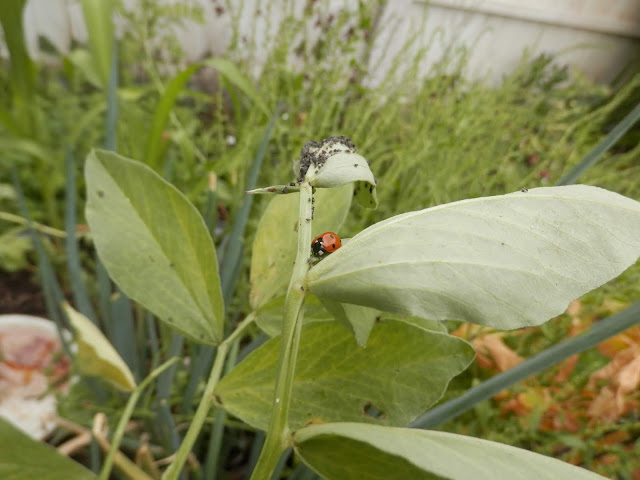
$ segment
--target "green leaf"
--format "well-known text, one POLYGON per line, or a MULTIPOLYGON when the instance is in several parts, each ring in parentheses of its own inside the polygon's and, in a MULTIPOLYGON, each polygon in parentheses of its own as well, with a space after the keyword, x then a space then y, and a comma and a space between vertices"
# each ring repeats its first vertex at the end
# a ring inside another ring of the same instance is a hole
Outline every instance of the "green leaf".
POLYGON ((361 205, 368 208, 377 208, 376 181, 365 158, 355 152, 355 147, 349 140, 342 137, 331 137, 319 142, 311 142, 304 147, 300 163, 303 169, 306 168, 305 179, 310 182, 312 186, 319 188, 333 188, 347 184, 354 183, 354 196, 361 205))
POLYGON ((328 480, 358 480, 362 479, 411 480, 444 478, 454 480, 493 480, 497 479, 522 480, 555 480, 560 479, 593 480, 605 478, 594 473, 556 459, 495 442, 443 432, 384 427, 359 423, 339 423, 310 426, 295 432, 294 447, 305 463, 328 480))
POLYGON ((327 309, 333 316, 340 323, 353 333, 357 343, 361 347, 366 346, 367 340, 375 322, 380 313, 378 310, 362 306, 325 300, 323 303, 327 309))
POLYGON ((30 237, 26 235, 23 227, 16 227, 8 230, 0 234, 0 269, 10 272, 17 271, 28 267, 29 263, 26 255, 33 250, 33 246, 30 237))
POLYGON ((114 29, 112 16, 113 12, 113 0, 81 0, 84 20, 89 34, 89 44, 92 56, 94 60, 95 68, 99 75, 102 87, 106 89, 108 85, 111 71, 114 40, 114 29))
POLYGON ((58 453, 55 448, 32 439, 20 430, 4 419, 0 417, 0 468, 0 478, 15 480, 58 480, 62 479, 69 480, 94 480, 98 478, 90 471, 74 461, 58 453))
MULTIPOLYGON (((279 335, 281 332, 284 309, 285 296, 283 295, 270 301, 262 307, 256 313, 256 325, 268 335, 272 337, 279 335)), ((309 323, 320 322, 334 321, 334 317, 325 309, 316 297, 310 295, 305 298, 303 324, 305 325, 309 323)))
POLYGON ((171 112, 179 95, 183 90, 185 84, 191 77, 201 66, 200 64, 195 64, 188 67, 173 78, 164 91, 162 96, 157 103, 152 122, 148 133, 145 151, 144 162, 156 170, 158 169, 158 163, 163 147, 166 142, 162 137, 171 112))
POLYGON ((471 199, 399 215, 369 227, 355 236, 340 249, 311 269, 308 274, 309 290, 322 299, 368 306, 384 311, 438 320, 455 319, 507 329, 540 324, 564 311, 570 301, 614 278, 635 262, 640 254, 640 203, 599 187, 577 186, 540 188, 500 196, 471 199))
POLYGON ((75 338, 78 348, 76 360, 78 367, 85 375, 99 377, 111 383, 117 388, 126 392, 132 391, 136 386, 133 375, 126 364, 106 338, 93 322, 64 302, 63 308, 76 334, 75 338))
POLYGON ((36 68, 27 50, 23 28, 23 11, 27 0, 0 1, 0 24, 2 28, 4 42, 9 52, 10 58, 10 75, 14 96, 13 100, 28 106, 33 100, 37 78, 36 68))
MULTIPOLYGON (((414 418, 427 409, 441 397, 449 381, 465 369, 474 357, 473 347, 461 339, 396 321, 377 322, 371 333, 366 348, 359 347, 350 332, 336 322, 316 323, 303 327, 295 373, 292 402, 289 421, 292 428, 298 428, 311 422, 357 421, 388 425, 406 425, 414 418)), ((222 379, 216 389, 216 397, 224 408, 247 423, 258 428, 266 429, 270 419, 274 390, 274 385, 281 341, 279 337, 270 340, 251 354, 222 379)))
MULTIPOLYGON (((259 222, 252 249, 252 255, 250 279, 251 284, 250 301, 252 308, 257 310, 271 300, 285 293, 292 271, 297 249, 297 230, 299 206, 299 193, 288 195, 278 195, 272 199, 259 222)), ((314 196, 315 213, 312 226, 313 236, 318 235, 327 231, 337 231, 344 220, 351 204, 352 188, 349 184, 341 188, 328 190, 318 190, 314 196)))
POLYGON ((215 248, 202 218, 194 206, 174 187, 145 165, 107 151, 93 151, 88 157, 85 171, 88 191, 87 218, 98 253, 111 276, 124 292, 178 331, 196 341, 210 345, 218 344, 223 334, 223 305, 219 280, 215 248))
POLYGON ((271 112, 255 89, 249 78, 244 75, 233 62, 225 58, 213 58, 202 61, 202 64, 213 68, 219 71, 230 83, 234 85, 248 97, 250 98, 254 105, 260 109, 267 117, 271 117, 271 112))

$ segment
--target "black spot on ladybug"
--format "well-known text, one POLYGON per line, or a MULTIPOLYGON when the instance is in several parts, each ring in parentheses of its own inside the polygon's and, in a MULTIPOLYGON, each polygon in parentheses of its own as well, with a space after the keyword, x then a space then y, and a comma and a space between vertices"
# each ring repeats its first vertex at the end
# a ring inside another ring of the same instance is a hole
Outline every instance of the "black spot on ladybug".
POLYGON ((330 235, 330 238, 335 239, 334 235, 330 235))
POLYGON ((104 196, 104 191, 100 190, 96 190, 98 191, 96 192, 98 196, 98 197, 103 198, 104 196))

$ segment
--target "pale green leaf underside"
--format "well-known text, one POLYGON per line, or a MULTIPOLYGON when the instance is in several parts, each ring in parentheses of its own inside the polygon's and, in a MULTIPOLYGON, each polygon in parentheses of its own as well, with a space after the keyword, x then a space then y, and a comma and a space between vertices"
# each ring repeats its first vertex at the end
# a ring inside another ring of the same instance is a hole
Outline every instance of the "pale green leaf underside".
POLYGON ((145 165, 106 151, 94 151, 88 157, 86 167, 88 198, 86 214, 97 250, 110 275, 125 293, 178 331, 198 342, 214 345, 221 341, 223 326, 223 304, 219 281, 215 248, 201 216, 184 195, 145 165))
POLYGON ((358 345, 362 347, 366 346, 368 337, 375 322, 380 313, 378 310, 358 305, 343 303, 333 302, 326 300, 323 303, 327 310, 332 314, 335 319, 352 332, 358 345))
POLYGON ((136 386, 134 378, 129 368, 103 334, 91 321, 68 304, 64 302, 63 307, 76 334, 75 339, 78 347, 77 358, 78 368, 85 374, 91 376, 97 376, 111 383, 122 391, 132 391, 136 386))
POLYGON ((387 427, 357 423, 337 423, 305 427, 294 434, 295 450, 306 463, 328 480, 358 480, 363 479, 396 480, 416 480, 440 478, 455 480, 556 480, 561 479, 584 480, 602 480, 604 477, 556 459, 495 442, 443 432, 387 427))
POLYGON ((507 329, 539 324, 563 312, 570 301, 614 278, 635 262, 640 254, 640 203, 600 188, 577 185, 562 187, 539 188, 507 195, 466 200, 396 216, 365 229, 340 249, 312 268, 308 275, 309 289, 319 297, 341 302, 363 305, 386 311, 439 320, 450 319, 461 320, 507 329))
POLYGON ((93 473, 76 462, 58 453, 54 448, 33 439, 4 419, 0 417, 0 478, 14 480, 93 480, 97 478, 93 473))
MULTIPOLYGON (((299 193, 288 195, 278 195, 271 200, 259 222, 253 245, 252 252, 250 280, 251 284, 250 302, 253 309, 258 309, 274 298, 284 293, 291 275, 296 255, 298 218, 300 198, 299 193)), ((330 231, 336 232, 344 221, 352 200, 352 185, 346 185, 337 189, 324 189, 316 191, 314 198, 315 211, 312 226, 312 232, 314 236, 330 231)), ((311 244, 308 251, 311 255, 311 244)))
POLYGON ((311 165, 307 173, 306 178, 314 187, 323 188, 333 188, 347 184, 355 183, 355 196, 359 203, 368 208, 374 208, 377 206, 376 183, 374 176, 370 169, 367 160, 359 154, 345 151, 330 156, 322 166, 311 165))
MULTIPOLYGON (((466 368, 473 358, 474 352, 470 345, 458 338, 427 330, 399 321, 386 321, 375 324, 365 349, 357 346, 352 334, 336 322, 314 323, 303 328, 297 360, 290 417, 291 428, 298 428, 310 422, 357 421, 388 425, 406 425, 426 410, 441 397, 449 381, 466 368)), ((251 354, 222 379, 216 389, 216 396, 226 410, 254 427, 267 429, 272 408, 276 370, 280 347, 280 337, 270 340, 251 354)))

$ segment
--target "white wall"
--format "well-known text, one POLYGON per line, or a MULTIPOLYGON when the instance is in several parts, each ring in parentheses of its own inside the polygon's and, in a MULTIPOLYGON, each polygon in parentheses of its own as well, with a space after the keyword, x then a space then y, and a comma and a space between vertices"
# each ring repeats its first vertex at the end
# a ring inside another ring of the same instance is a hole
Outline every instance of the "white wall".
MULTIPOLYGON (((596 81, 610 81, 627 63, 640 59, 640 0, 431 0, 429 7, 425 1, 390 0, 379 25, 380 29, 370 61, 381 77, 410 34, 420 28, 421 43, 430 45, 421 65, 422 74, 427 74, 446 49, 452 46, 470 47, 467 74, 472 77, 488 76, 494 82, 517 65, 525 48, 529 48, 533 54, 550 53, 559 55, 559 60, 579 69, 596 81), (381 54, 386 48, 387 56, 382 59, 381 54)), ((37 58, 37 35, 46 35, 61 52, 68 52, 72 38, 85 43, 87 35, 82 19, 81 9, 77 0, 29 0, 24 18, 30 52, 37 58)), ((223 55, 231 34, 231 20, 225 0, 181 0, 186 3, 201 5, 204 13, 205 25, 192 23, 179 28, 178 36, 186 54, 186 61, 194 61, 208 54, 223 55)), ((259 73, 268 49, 267 37, 273 34, 284 13, 284 5, 299 16, 308 0, 285 1, 245 0, 228 2, 243 7, 240 17, 240 35, 247 38, 247 51, 254 52, 254 74, 259 73)), ((357 1, 330 0, 327 9, 357 8, 357 1)), ((136 0, 127 0, 125 4, 134 4, 136 0)))

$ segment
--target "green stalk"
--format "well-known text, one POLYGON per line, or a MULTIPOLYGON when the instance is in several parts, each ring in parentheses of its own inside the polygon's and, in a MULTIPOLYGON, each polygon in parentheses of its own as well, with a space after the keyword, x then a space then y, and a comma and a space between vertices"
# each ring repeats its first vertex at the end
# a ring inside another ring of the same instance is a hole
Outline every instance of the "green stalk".
POLYGON ((35 230, 39 232, 53 237, 62 238, 66 238, 67 235, 65 231, 50 227, 36 222, 30 221, 21 216, 13 214, 8 212, 0 211, 0 220, 13 223, 20 225, 28 225, 31 223, 30 227, 35 230))
POLYGON ((103 465, 102 469, 100 473, 99 480, 107 480, 110 474, 113 462, 123 437, 126 426, 132 414, 136 404, 141 394, 152 381, 165 370, 174 364, 179 358, 173 357, 150 373, 145 380, 139 384, 130 396, 113 436, 110 448, 103 465))
POLYGON ((208 414, 214 399, 213 392, 220 378, 224 363, 230 348, 235 340, 240 338, 246 329, 255 319, 255 315, 248 315, 238 326, 231 335, 219 344, 215 360, 202 398, 180 447, 176 452, 175 458, 163 475, 162 480, 177 480, 188 457, 196 441, 208 414))
POLYGON ((300 185, 300 205, 299 210, 297 254, 293 272, 286 297, 281 340, 281 347, 271 421, 264 446, 255 469, 251 478, 256 480, 270 478, 278 463, 279 458, 290 443, 290 431, 288 425, 288 417, 291 400, 296 361, 303 317, 303 306, 305 295, 305 280, 309 267, 308 260, 310 252, 311 236, 312 201, 312 186, 306 182, 300 185))

